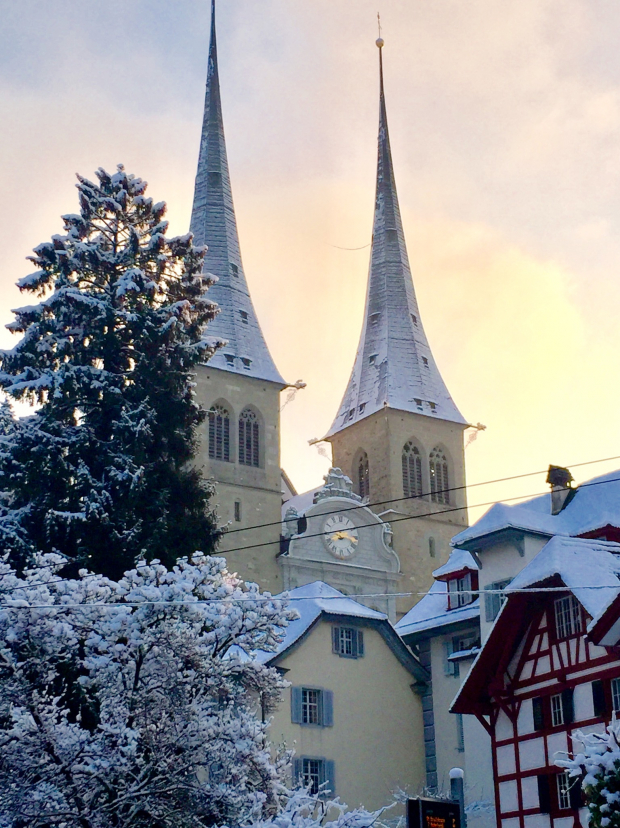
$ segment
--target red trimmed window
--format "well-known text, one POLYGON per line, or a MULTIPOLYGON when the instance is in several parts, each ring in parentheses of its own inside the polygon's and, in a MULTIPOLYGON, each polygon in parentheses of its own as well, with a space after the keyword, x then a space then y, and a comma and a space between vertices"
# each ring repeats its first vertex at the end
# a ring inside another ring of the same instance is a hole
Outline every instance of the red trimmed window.
POLYGON ((461 573, 456 577, 451 578, 447 581, 448 591, 448 610, 453 609, 467 605, 471 603, 478 597, 476 593, 478 586, 478 578, 477 573, 468 572, 461 573))

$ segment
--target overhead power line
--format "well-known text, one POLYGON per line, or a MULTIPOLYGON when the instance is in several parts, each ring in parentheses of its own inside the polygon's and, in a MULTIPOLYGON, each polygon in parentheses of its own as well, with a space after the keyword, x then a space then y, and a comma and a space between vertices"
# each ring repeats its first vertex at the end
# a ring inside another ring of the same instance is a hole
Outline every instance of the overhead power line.
MULTIPOLYGON (((420 494, 365 503, 357 503, 351 506, 342 507, 321 513, 325 515, 354 511, 363 508, 373 508, 401 502, 428 498, 434 494, 443 494, 520 479, 547 473, 548 469, 545 469, 469 484, 441 489, 434 492, 424 492, 420 494)), ((231 529, 225 532, 226 536, 241 532, 266 528, 279 525, 284 521, 279 520, 265 523, 231 529)), ((620 455, 571 464, 567 468, 576 468, 620 459, 620 455)), ((523 495, 519 497, 530 497, 533 495, 523 495)), ((475 505, 468 508, 479 508, 475 505)), ((504 498, 508 500, 512 498, 504 498)))

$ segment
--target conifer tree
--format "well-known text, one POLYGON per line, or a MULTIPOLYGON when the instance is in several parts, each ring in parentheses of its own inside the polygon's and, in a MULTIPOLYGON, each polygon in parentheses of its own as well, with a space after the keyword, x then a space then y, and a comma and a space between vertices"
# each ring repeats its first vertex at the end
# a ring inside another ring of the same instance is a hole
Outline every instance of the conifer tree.
POLYGON ((17 422, 3 441, 0 455, 5 496, 0 515, 0 540, 16 565, 23 566, 35 552, 58 552, 80 565, 116 578, 142 557, 173 563, 180 556, 213 551, 217 533, 208 502, 210 489, 191 465, 198 427, 206 415, 193 398, 192 369, 210 356, 219 343, 205 338, 202 330, 217 308, 203 296, 208 283, 201 274, 204 250, 193 247, 191 235, 166 239, 165 203, 155 203, 145 195, 146 183, 119 168, 114 175, 99 169, 96 184, 78 176, 80 213, 63 216, 65 233, 37 247, 31 259, 39 270, 17 283, 22 292, 34 294, 40 302, 17 310, 9 329, 23 336, 14 349, 1 353, 0 384, 10 397, 40 406, 34 414, 17 422))

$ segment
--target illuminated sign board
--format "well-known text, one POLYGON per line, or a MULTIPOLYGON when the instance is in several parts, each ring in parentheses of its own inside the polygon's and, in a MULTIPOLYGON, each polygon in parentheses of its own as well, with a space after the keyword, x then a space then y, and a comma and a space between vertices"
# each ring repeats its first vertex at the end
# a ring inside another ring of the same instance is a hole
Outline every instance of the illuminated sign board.
POLYGON ((407 822, 408 828, 461 828, 459 802, 418 797, 408 799, 407 806, 407 822))

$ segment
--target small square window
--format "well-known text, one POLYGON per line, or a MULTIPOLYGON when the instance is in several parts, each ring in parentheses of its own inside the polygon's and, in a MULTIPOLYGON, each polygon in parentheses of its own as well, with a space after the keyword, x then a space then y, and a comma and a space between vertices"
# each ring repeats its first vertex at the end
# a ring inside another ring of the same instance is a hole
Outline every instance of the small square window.
POLYGON ((356 628, 340 627, 332 627, 332 651, 342 657, 351 658, 359 658, 364 656, 363 631, 356 628))
POLYGON ((418 320, 416 315, 412 314, 411 313, 411 318, 414 324, 416 325, 418 324, 418 320))
POLYGON ((380 312, 375 312, 370 315, 370 319, 371 323, 373 326, 377 324, 379 320, 381 315, 380 312))
POLYGON ((552 726, 559 726, 564 724, 564 713, 561 694, 558 694, 551 696, 551 710, 552 726))
POLYGON ((352 420, 354 418, 355 414, 355 409, 351 409, 348 414, 348 420, 352 420))
POLYGON ((232 263, 230 263, 230 268, 231 272, 234 277, 238 277, 239 273, 238 266, 232 263))
POLYGON ((366 403, 363 403, 359 405, 359 409, 358 410, 361 415, 364 411, 366 406, 366 403))
POLYGON ((246 357, 242 357, 241 359, 244 369, 249 370, 251 366, 251 359, 246 357))
POLYGON ((227 365, 232 366, 234 365, 234 361, 235 359, 234 355, 228 354, 224 354, 225 357, 227 365))
POLYGON ((243 310, 239 310, 239 314, 243 323, 245 324, 249 324, 248 320, 249 320, 248 312, 247 312, 243 310))
POLYGON ((422 357, 422 361, 424 365, 424 366, 428 367, 429 363, 428 359, 426 357, 422 357))
POLYGON ((378 354, 374 353, 376 354, 371 354, 369 357, 369 364, 371 365, 375 365, 377 360, 378 354))

